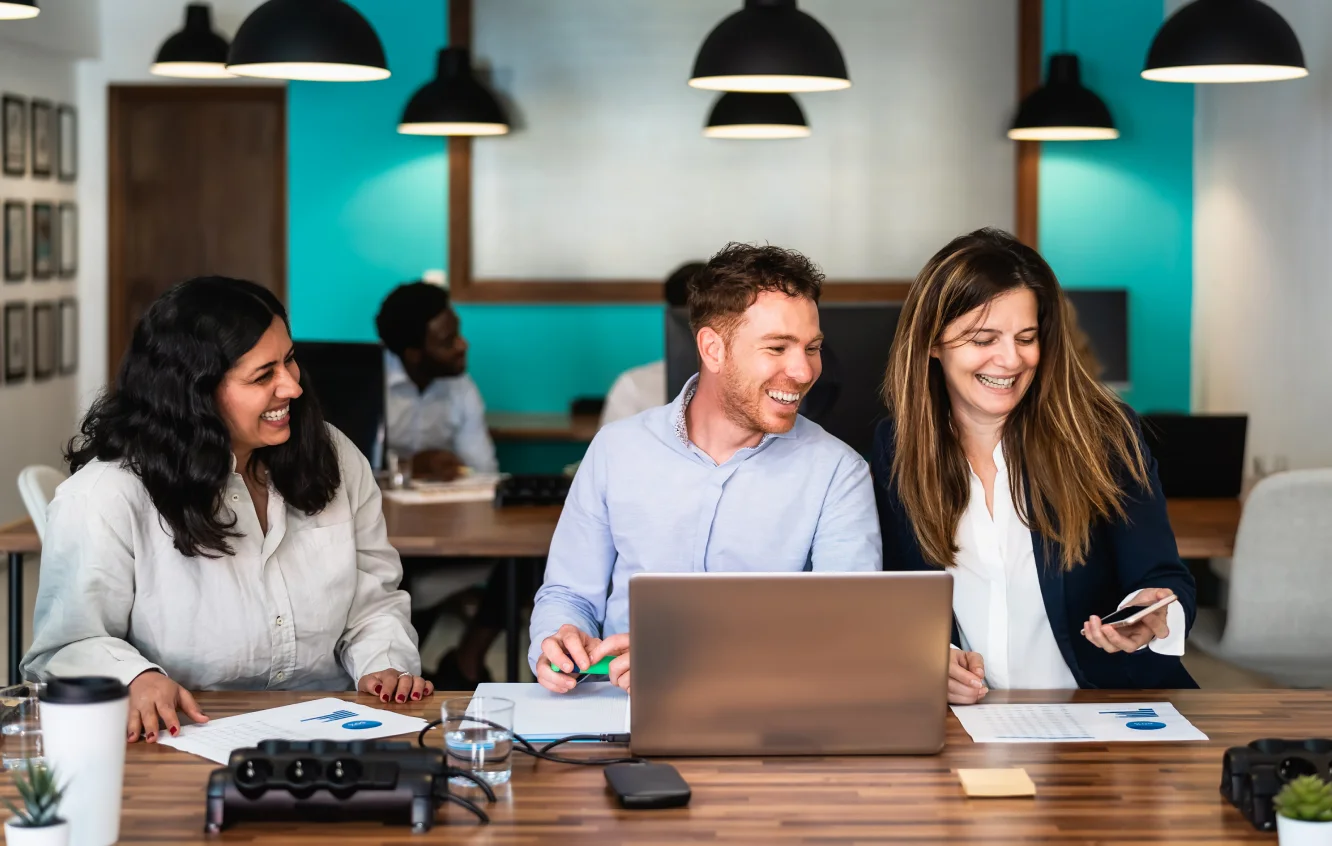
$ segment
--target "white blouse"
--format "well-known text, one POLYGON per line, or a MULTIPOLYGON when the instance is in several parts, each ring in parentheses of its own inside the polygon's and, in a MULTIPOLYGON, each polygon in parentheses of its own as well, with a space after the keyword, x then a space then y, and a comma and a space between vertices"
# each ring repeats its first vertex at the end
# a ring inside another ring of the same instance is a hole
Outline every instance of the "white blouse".
MULTIPOLYGON (((955 537, 959 550, 955 560, 953 606, 965 649, 980 653, 984 662, 987 684, 993 689, 1072 689, 1078 686, 1058 647, 1047 614, 1037 572, 1031 530, 1022 521, 1012 501, 1001 442, 992 454, 998 471, 993 486, 993 518, 986 506, 983 483, 973 470, 970 474, 970 500, 955 537)), ((1183 655, 1184 611, 1177 602, 1168 607, 1169 637, 1150 642, 1151 650, 1168 655, 1183 655)), ((1136 592, 1125 598, 1120 607, 1130 603, 1136 592)))
POLYGON ((159 669, 188 689, 350 689, 365 674, 392 668, 401 672, 421 672, 416 635, 409 622, 409 595, 397 589, 403 573, 399 555, 388 542, 380 496, 369 463, 346 437, 330 426, 343 480, 331 502, 313 517, 287 505, 277 490, 269 489, 267 536, 262 532, 252 500, 240 475, 234 471, 226 483, 224 509, 234 513, 241 536, 229 540, 235 554, 222 558, 186 557, 177 551, 139 477, 117 463, 90 462, 60 486, 49 508, 32 647, 22 663, 25 677, 111 675, 127 684, 145 670, 159 669))

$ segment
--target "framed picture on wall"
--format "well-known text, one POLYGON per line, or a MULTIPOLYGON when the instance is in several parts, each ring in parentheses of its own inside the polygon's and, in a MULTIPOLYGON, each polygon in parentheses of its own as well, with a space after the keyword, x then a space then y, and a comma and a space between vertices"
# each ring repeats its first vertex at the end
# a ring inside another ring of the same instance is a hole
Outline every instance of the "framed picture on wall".
POLYGON ((51 378, 55 373, 57 365, 58 345, 58 326, 56 320, 55 303, 49 301, 33 304, 33 364, 32 368, 34 380, 43 380, 51 378))
POLYGON ((77 272, 78 250, 78 230, 77 205, 72 202, 61 202, 59 206, 59 222, 57 228, 60 246, 59 251, 59 277, 68 279, 75 276, 77 272))
POLYGON ((53 205, 49 202, 34 202, 32 206, 32 276, 34 280, 45 280, 53 278, 56 268, 56 261, 54 235, 55 222, 53 205))
POLYGON ((4 243, 5 279, 9 282, 23 281, 27 275, 27 209, 25 201, 11 200, 4 203, 4 243))
POLYGON ((27 328, 28 308, 26 303, 14 302, 4 305, 4 361, 5 383, 21 382, 27 376, 27 353, 28 333, 27 328))
POLYGON ((51 101, 34 99, 31 102, 31 111, 32 176, 40 178, 50 178, 52 171, 54 138, 53 111, 51 101))
POLYGON ((73 182, 77 177, 77 117, 75 107, 68 105, 59 105, 58 110, 58 177, 60 181, 73 182))
POLYGON ((2 117, 3 127, 3 172, 7 175, 23 176, 26 172, 27 104, 23 98, 6 94, 1 102, 3 111, 2 117))
POLYGON ((58 370, 60 375, 69 375, 77 372, 78 354, 78 311, 77 300, 73 298, 65 298, 59 301, 59 355, 58 370))

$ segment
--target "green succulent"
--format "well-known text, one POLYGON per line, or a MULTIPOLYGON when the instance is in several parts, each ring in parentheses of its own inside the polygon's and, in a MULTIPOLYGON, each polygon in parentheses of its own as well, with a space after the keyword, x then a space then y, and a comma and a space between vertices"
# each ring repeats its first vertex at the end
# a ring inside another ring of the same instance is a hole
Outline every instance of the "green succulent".
POLYGON ((64 789, 58 785, 54 771, 29 759, 21 768, 15 769, 13 779, 24 805, 23 809, 18 808, 6 798, 0 797, 4 804, 15 816, 17 826, 34 828, 51 826, 63 822, 58 816, 58 808, 64 789))
POLYGON ((1277 813, 1292 820, 1323 822, 1332 822, 1332 786, 1315 775, 1306 775, 1294 779, 1286 784, 1274 798, 1274 805, 1277 813))

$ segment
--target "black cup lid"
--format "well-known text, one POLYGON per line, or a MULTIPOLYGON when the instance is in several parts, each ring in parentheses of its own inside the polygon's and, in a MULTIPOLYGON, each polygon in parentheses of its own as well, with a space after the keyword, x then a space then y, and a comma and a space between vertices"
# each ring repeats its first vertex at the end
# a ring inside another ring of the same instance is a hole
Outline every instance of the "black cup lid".
POLYGON ((116 678, 90 676, 88 677, 54 678, 49 680, 39 697, 41 702, 57 704, 95 704, 113 701, 128 697, 128 688, 116 678))

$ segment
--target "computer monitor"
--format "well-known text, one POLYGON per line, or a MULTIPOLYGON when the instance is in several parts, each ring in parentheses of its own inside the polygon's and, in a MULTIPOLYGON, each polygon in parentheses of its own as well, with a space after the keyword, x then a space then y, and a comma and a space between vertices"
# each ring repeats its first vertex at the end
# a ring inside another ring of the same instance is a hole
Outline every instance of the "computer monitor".
POLYGON ((1127 387, 1130 382, 1128 347, 1128 292, 1122 289, 1093 290, 1089 289, 1065 290, 1065 295, 1076 310, 1078 324, 1088 338, 1093 352, 1103 368, 1100 378, 1104 382, 1117 387, 1127 387))
MULTIPOLYGON (((875 428, 886 412, 882 398, 882 383, 901 308, 899 303, 878 304, 821 304, 820 322, 825 338, 823 350, 823 374, 801 404, 801 413, 864 455, 869 455, 875 428)), ((696 344, 688 323, 687 308, 671 308, 666 315, 667 396, 674 399, 689 377, 698 371, 696 344)))
POLYGON ((1239 496, 1242 484, 1247 426, 1247 415, 1196 415, 1172 413, 1148 413, 1141 416, 1142 428, 1147 445, 1158 465, 1158 473, 1165 496, 1179 498, 1234 498, 1239 496))
POLYGON ((294 341, 295 355, 306 387, 313 390, 318 398, 326 421, 336 427, 354 443, 375 467, 381 459, 383 450, 385 401, 384 350, 379 343, 363 343, 308 341, 294 341))

